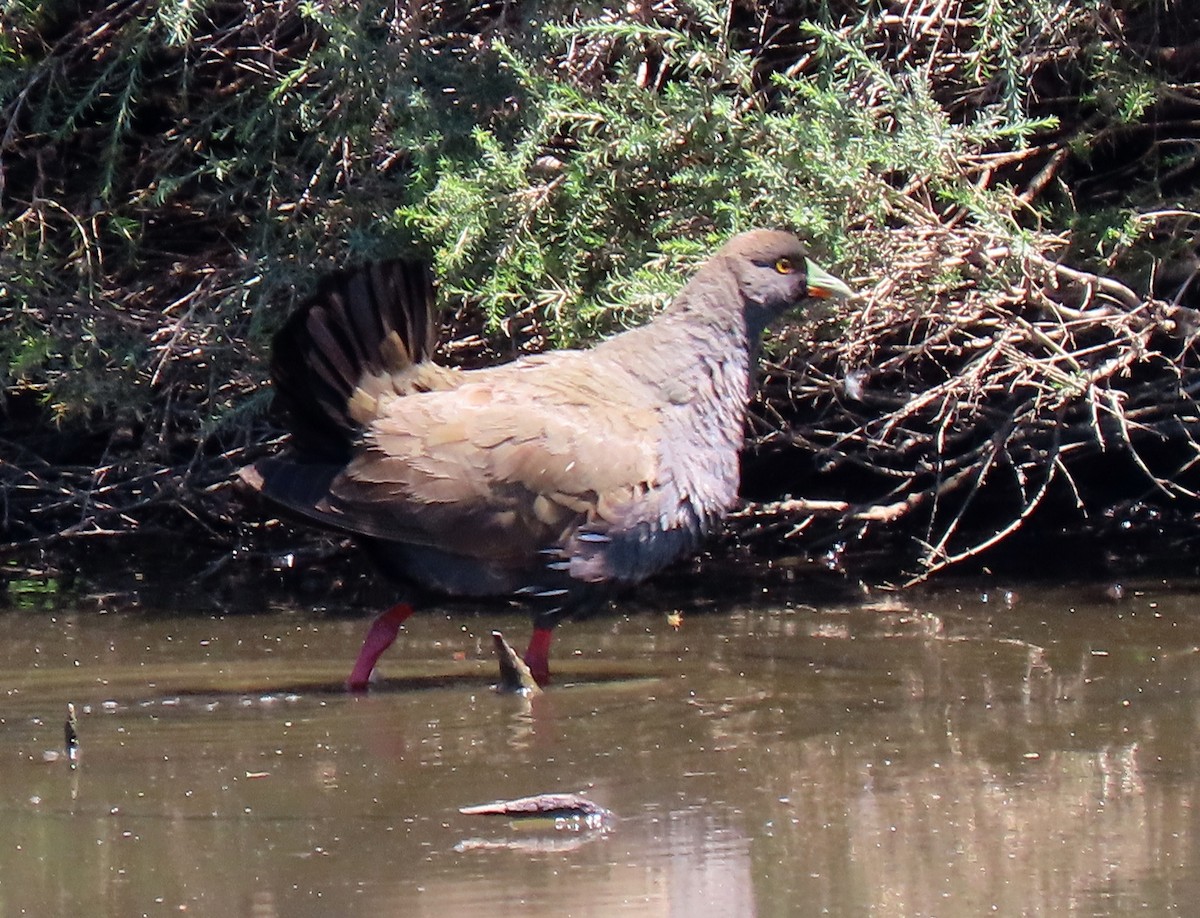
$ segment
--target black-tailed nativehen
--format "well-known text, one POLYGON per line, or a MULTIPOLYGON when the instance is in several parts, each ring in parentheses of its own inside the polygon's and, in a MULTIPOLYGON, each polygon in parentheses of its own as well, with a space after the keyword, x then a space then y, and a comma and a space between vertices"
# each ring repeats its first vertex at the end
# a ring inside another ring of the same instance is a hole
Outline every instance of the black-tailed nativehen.
POLYGON ((848 296, 848 287, 810 261, 800 240, 785 231, 755 230, 735 236, 710 258, 655 320, 607 339, 587 350, 556 350, 494 367, 465 371, 432 363, 438 329, 430 271, 419 263, 393 260, 330 278, 288 321, 273 341, 272 377, 292 437, 286 452, 242 469, 241 478, 272 503, 314 524, 353 535, 385 575, 409 587, 407 598, 375 619, 349 679, 350 689, 361 690, 412 608, 425 594, 525 597, 533 602, 534 631, 524 659, 540 684, 548 681, 551 629, 562 619, 606 601, 618 589, 643 580, 698 549, 702 540, 736 501, 744 423, 760 338, 768 323, 809 299, 848 296))

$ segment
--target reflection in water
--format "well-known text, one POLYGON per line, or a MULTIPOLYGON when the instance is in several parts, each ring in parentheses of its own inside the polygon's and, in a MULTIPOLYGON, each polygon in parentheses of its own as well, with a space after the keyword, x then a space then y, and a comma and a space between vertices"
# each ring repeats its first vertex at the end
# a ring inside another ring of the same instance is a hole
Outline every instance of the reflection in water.
POLYGON ((288 610, 256 616, 0 613, 1 753, 0 918, 18 914, 449 915, 479 913, 538 915, 917 915, 1189 913, 1200 873, 1195 799, 1200 769, 1194 744, 1200 689, 1200 628, 1185 592, 1136 593, 1119 605, 1084 606, 1076 594, 1025 591, 1013 607, 955 595, 824 610, 786 604, 786 597, 718 615, 688 609, 678 632, 657 615, 594 619, 562 629, 564 664, 555 687, 536 699, 494 695, 489 636, 499 619, 414 619, 378 690, 363 698, 336 691, 343 664, 356 651, 358 624, 288 610), (580 792, 618 814, 607 834, 530 831, 457 813, 466 803, 552 792, 580 792), (44 763, 42 752, 62 747, 65 703, 77 704, 82 754, 79 768, 44 763))

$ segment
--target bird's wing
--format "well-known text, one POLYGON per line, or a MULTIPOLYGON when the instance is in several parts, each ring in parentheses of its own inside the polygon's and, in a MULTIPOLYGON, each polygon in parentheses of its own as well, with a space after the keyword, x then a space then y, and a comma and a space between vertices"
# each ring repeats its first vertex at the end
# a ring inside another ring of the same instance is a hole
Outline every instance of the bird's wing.
POLYGON ((542 549, 567 543, 582 526, 597 541, 628 518, 631 505, 649 507, 662 488, 658 446, 660 419, 658 409, 632 391, 621 391, 627 380, 608 367, 604 373, 575 354, 540 372, 545 363, 534 361, 481 374, 453 391, 412 395, 382 404, 353 461, 331 482, 326 506, 342 528, 383 539, 425 545, 462 556, 515 565, 535 564, 542 549))

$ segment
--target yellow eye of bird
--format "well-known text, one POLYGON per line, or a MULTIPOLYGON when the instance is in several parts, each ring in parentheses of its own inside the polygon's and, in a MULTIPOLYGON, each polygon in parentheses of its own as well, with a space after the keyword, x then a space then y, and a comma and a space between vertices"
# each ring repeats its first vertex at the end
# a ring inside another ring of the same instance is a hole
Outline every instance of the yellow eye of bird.
POLYGON ((781 257, 776 261, 774 266, 776 271, 781 274, 789 274, 795 272, 795 266, 791 259, 785 257, 781 257))

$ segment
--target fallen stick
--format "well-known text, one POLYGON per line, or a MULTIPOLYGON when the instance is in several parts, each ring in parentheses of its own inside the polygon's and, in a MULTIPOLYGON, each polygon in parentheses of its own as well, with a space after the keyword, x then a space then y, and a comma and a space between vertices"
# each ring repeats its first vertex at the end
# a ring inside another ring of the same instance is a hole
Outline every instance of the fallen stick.
POLYGON ((540 695, 542 691, 524 661, 507 642, 500 631, 494 630, 492 636, 500 670, 500 680, 495 687, 498 692, 523 694, 527 696, 540 695))

